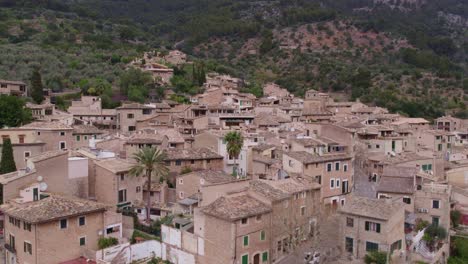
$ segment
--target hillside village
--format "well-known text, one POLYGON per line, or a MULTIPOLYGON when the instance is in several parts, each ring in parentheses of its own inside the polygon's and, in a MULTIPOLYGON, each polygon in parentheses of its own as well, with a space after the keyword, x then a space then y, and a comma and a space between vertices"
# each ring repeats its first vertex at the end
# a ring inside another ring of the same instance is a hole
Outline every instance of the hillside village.
MULTIPOLYGON (((468 121, 449 116, 441 116, 432 122, 422 118, 411 118, 357 101, 335 101, 329 94, 309 89, 301 99, 273 82, 263 85, 263 98, 243 92, 244 80, 227 75, 209 72, 202 93, 191 96, 187 105, 171 100, 172 91, 166 90, 164 100, 148 99, 147 103, 125 102, 115 109, 103 109, 101 97, 83 95, 65 111, 57 108, 49 95, 42 104, 26 103, 35 121, 18 127, 1 128, 2 149, 11 148, 16 171, 0 175, 2 253, 6 264, 26 263, 98 264, 143 263, 208 264, 233 263, 239 264, 294 263, 364 263, 420 263, 445 263, 450 254, 451 235, 465 234, 468 218, 468 121), (155 165, 152 176, 142 155, 150 153, 155 165)), ((163 84, 169 82, 174 71, 163 63, 175 65, 187 62, 184 53, 173 51, 166 56, 166 61, 154 61, 150 53, 144 59, 131 62, 129 66, 151 72, 154 79, 163 84)), ((1 94, 28 97, 28 86, 23 82, 0 80, 1 94)))

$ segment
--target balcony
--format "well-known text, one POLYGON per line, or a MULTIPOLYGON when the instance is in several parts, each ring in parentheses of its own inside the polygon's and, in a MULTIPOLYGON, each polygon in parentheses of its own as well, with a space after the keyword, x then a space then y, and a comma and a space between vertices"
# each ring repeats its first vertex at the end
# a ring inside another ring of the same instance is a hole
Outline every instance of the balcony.
POLYGON ((16 254, 16 250, 15 247, 7 243, 5 243, 4 247, 6 247, 4 248, 14 254, 16 254))

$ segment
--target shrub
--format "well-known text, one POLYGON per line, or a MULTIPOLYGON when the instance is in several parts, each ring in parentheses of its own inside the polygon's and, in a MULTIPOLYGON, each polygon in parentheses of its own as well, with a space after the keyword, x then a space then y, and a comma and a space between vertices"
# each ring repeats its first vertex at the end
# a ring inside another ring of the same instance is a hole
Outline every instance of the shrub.
POLYGON ((186 174, 192 172, 192 171, 191 167, 187 167, 189 166, 185 167, 181 170, 181 174, 186 174))
POLYGON ((458 227, 458 226, 460 223, 461 219, 461 215, 460 211, 456 210, 452 210, 450 214, 452 225, 453 223, 453 227, 458 227))
POLYGON ((103 249, 116 245, 118 245, 118 239, 113 237, 100 237, 98 241, 98 247, 99 249, 103 249))
POLYGON ((385 264, 387 259, 387 253, 385 252, 374 251, 369 253, 365 256, 364 261, 367 264, 385 264))

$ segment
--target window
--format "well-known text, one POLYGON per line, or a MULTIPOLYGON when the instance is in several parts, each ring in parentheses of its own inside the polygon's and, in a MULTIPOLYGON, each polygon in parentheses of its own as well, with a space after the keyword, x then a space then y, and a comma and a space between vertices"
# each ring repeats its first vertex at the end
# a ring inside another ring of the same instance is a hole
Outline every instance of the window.
POLYGON ((9 244, 12 249, 16 249, 15 240, 15 236, 11 234, 9 234, 9 244))
POLYGON ((368 231, 373 231, 377 233, 380 233, 381 229, 381 225, 380 223, 376 223, 368 221, 365 221, 365 230, 368 231))
POLYGON ((441 208, 440 207, 440 201, 438 200, 433 200, 432 203, 432 208, 437 209, 441 208))
POLYGON ((29 151, 25 151, 24 154, 24 158, 29 158, 31 156, 31 152, 29 151))
POLYGON ((88 140, 88 136, 85 135, 84 138, 84 140, 88 140))
POLYGON ((332 171, 332 165, 333 164, 329 163, 327 165, 327 170, 328 172, 332 171))
POLYGON ((29 223, 23 222, 23 226, 24 230, 31 231, 31 224, 29 223))
POLYGON ((124 181, 125 179, 125 175, 126 174, 123 173, 119 174, 120 180, 120 181, 124 181))
POLYGON ((439 219, 440 221, 439 217, 433 216, 432 219, 432 225, 437 226, 439 226, 439 219))
POLYGON ((60 222, 60 229, 66 229, 68 224, 68 223, 67 219, 61 219, 60 222))
POLYGON ((191 164, 195 164, 195 160, 191 160, 191 164))
POLYGON ((330 179, 330 187, 331 189, 335 188, 335 179, 331 178, 333 179, 330 179))
POLYGON ((242 226, 243 225, 247 225, 248 223, 248 218, 242 218, 241 221, 242 226))
POLYGON ((347 172, 348 170, 348 165, 346 164, 344 164, 343 167, 344 172, 347 172))
POLYGON ((340 179, 336 179, 336 188, 340 188, 340 179))
POLYGON ((61 150, 66 149, 66 142, 62 141, 61 141, 59 146, 61 150))
POLYGON ((354 227, 354 219, 350 217, 347 217, 346 220, 346 226, 349 227, 354 227))
POLYGON ((249 246, 249 236, 247 235, 248 236, 244 236, 243 239, 243 246, 245 247, 249 246))
POLYGON ((122 203, 127 201, 126 193, 126 189, 122 189, 124 190, 119 190, 118 195, 118 203, 122 203))
POLYGON ((341 163, 337 162, 335 164, 335 171, 339 171, 340 169, 340 164, 341 163))
POLYGON ((378 244, 376 243, 371 242, 367 241, 366 242, 366 251, 378 251, 378 244))
POLYGON ((438 151, 442 151, 442 144, 438 144, 438 151))
POLYGON ((319 176, 315 176, 315 178, 317 183, 322 184, 322 180, 321 182, 322 178, 321 180, 321 175, 317 175, 319 176))
POLYGON ((38 130, 37 135, 41 135, 41 131, 40 133, 38 130))
POLYGON ((262 262, 267 262, 268 260, 268 252, 266 251, 262 253, 262 262))
POLYGON ((138 186, 136 188, 136 193, 137 193, 141 192, 141 188, 142 187, 138 186))
POLYGON ((128 119, 133 119, 134 118, 134 114, 130 113, 128 113, 127 116, 128 119))
POLYGON ((263 229, 260 233, 260 240, 263 241, 265 240, 266 236, 266 234, 264 230, 263 229))
POLYGON ((22 144, 24 143, 25 135, 20 135, 18 136, 19 140, 19 143, 22 144))
POLYGON ((242 257, 242 264, 249 264, 249 258, 248 254, 244 255, 242 257))
POLYGON ((86 220, 85 216, 82 216, 78 218, 79 227, 80 226, 84 226, 86 224, 86 220))
POLYGON ((79 241, 79 245, 81 246, 85 246, 86 244, 86 237, 80 237, 79 241))
POLYGON ((66 133, 64 131, 60 131, 60 136, 65 136, 66 133))
POLYGON ((136 129, 136 127, 134 126, 128 126, 128 131, 135 131, 136 129))
POLYGON ((256 217, 256 221, 261 221, 262 217, 262 215, 257 215, 256 217))
POLYGON ((293 165, 293 161, 291 160, 290 159, 288 163, 291 168, 293 165))
POLYGON ((182 200, 184 197, 184 192, 181 191, 179 194, 179 196, 182 200))
POLYGON ((181 166, 181 160, 176 160, 175 162, 176 166, 181 166))
POLYGON ((345 248, 347 252, 352 253, 353 251, 353 238, 347 237, 345 239, 345 248))
POLYGON ((300 210, 301 210, 301 216, 304 216, 305 215, 305 211, 306 207, 304 206, 302 206, 300 210))
POLYGON ((32 255, 32 244, 26 241, 24 241, 24 252, 30 255, 32 255))
POLYGON ((183 185, 183 179, 181 178, 180 177, 178 183, 181 185, 183 185))
POLYGON ((77 135, 76 137, 76 141, 80 141, 80 135, 77 135))
POLYGON ((411 198, 409 197, 403 197, 403 202, 407 204, 411 204, 411 198))

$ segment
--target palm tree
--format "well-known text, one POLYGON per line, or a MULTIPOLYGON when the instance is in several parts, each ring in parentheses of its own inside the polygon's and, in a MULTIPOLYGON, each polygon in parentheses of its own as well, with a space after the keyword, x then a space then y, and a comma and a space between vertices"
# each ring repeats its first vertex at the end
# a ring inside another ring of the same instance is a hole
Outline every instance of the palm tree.
POLYGON ((233 175, 237 177, 237 165, 236 160, 240 154, 243 144, 243 137, 241 133, 237 131, 229 131, 224 137, 224 139, 227 143, 227 151, 229 155, 229 156, 234 158, 234 162, 235 164, 233 170, 233 175))
MULTIPOLYGON (((140 176, 145 175, 147 180, 147 190, 150 191, 151 187, 152 177, 159 177, 164 179, 167 175, 169 171, 165 164, 166 154, 162 151, 156 148, 152 147, 146 147, 137 152, 133 156, 137 163, 129 170, 130 175, 136 176, 140 176)), ((146 198, 146 221, 150 224, 150 212, 151 202, 149 192, 146 198)))

